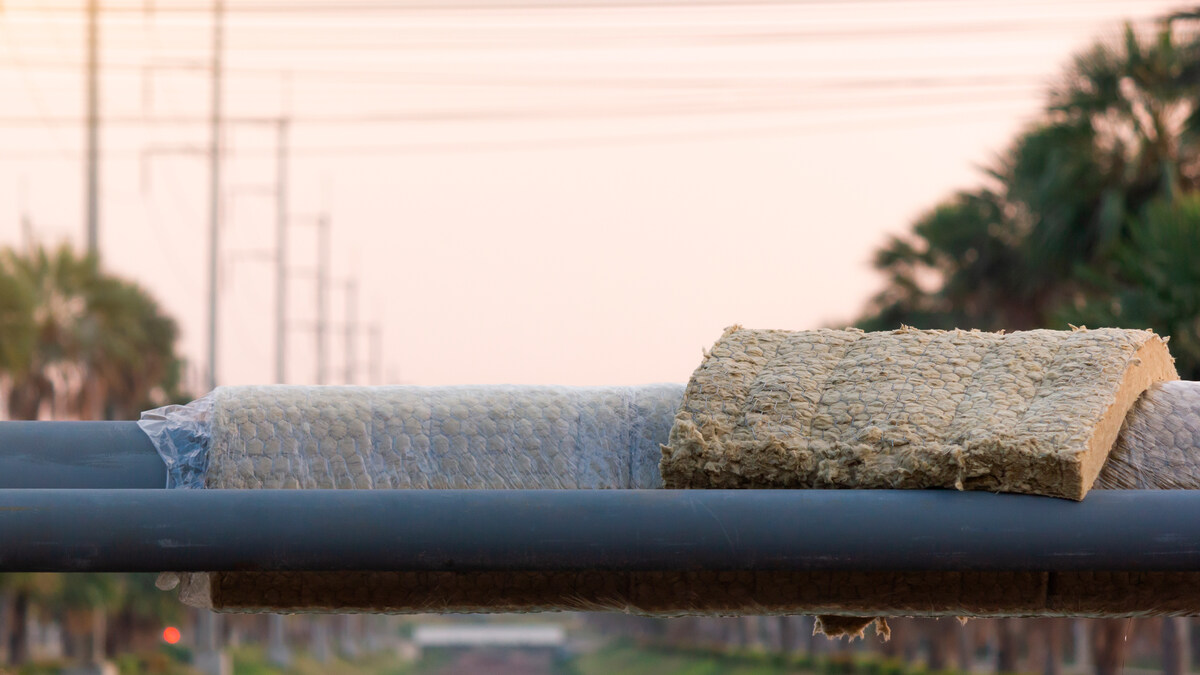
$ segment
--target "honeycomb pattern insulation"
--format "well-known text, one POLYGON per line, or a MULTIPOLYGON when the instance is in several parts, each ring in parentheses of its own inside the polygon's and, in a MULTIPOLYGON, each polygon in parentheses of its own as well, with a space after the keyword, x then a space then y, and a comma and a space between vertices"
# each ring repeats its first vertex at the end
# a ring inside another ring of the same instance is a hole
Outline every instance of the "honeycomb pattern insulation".
POLYGON ((1184 381, 1170 381, 1151 386, 1129 411, 1117 442, 1094 485, 1095 489, 1200 489, 1200 382, 1184 381))
POLYGON ((275 386, 219 388, 212 393, 212 439, 204 488, 326 489, 414 489, 659 488, 660 447, 683 391, 677 384, 638 387, 574 388, 562 387, 307 387, 275 386))

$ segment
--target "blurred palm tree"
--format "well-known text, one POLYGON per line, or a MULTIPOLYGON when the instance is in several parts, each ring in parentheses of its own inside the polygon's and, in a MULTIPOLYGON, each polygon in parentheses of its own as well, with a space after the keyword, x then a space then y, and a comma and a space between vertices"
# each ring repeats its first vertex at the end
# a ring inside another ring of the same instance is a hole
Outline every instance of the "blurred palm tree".
POLYGON ((1088 272, 1089 282, 1104 292, 1092 295, 1083 303, 1064 308, 1061 313, 1064 320, 1082 324, 1150 327, 1162 334, 1172 336, 1170 347, 1180 374, 1185 379, 1200 379, 1200 266, 1196 262, 1196 252, 1200 250, 1200 194, 1191 194, 1172 201, 1163 201, 1150 205, 1143 216, 1132 221, 1129 240, 1116 248, 1112 255, 1115 274, 1109 275, 1088 272))
POLYGON ((1195 247, 1195 226, 1184 213, 1189 207, 1153 206, 1173 203, 1200 188, 1200 40, 1190 34, 1180 40, 1175 22, 1164 22, 1148 35, 1127 25, 1118 41, 1102 41, 1077 56, 1051 91, 1042 119, 1020 135, 987 176, 989 187, 958 192, 916 222, 911 235, 891 238, 876 254, 874 266, 886 275, 885 289, 872 300, 858 326, 869 329, 889 329, 904 324, 927 328, 1023 329, 1066 326, 1066 322, 1147 327, 1172 336, 1182 371, 1195 374, 1200 367, 1198 309, 1188 296, 1197 281, 1187 260, 1176 260, 1195 247))
POLYGON ((945 329, 964 326, 995 330, 1034 327, 1043 320, 1034 292, 1022 281, 1027 277, 1017 223, 1007 212, 1002 197, 994 191, 981 189, 956 194, 919 219, 909 237, 894 237, 875 254, 874 266, 888 277, 885 289, 871 301, 868 316, 858 322, 859 327, 869 330, 883 330, 905 325, 945 329))
POLYGON ((94 256, 79 255, 66 245, 51 251, 39 246, 23 254, 8 248, 0 254, 0 319, 5 335, 20 335, 9 353, 0 353, 0 367, 7 389, 7 409, 11 419, 37 419, 47 407, 53 416, 81 419, 132 418, 139 410, 179 397, 178 389, 182 362, 174 350, 178 330, 174 321, 162 313, 154 299, 136 284, 102 273, 94 256))
POLYGON ((1168 198, 1197 188, 1200 147, 1196 142, 1200 119, 1195 103, 1200 92, 1196 40, 1190 39, 1179 45, 1171 23, 1164 23, 1151 35, 1141 35, 1127 24, 1119 41, 1101 41, 1077 56, 1051 91, 1044 120, 1020 136, 993 173, 1006 187, 1005 199, 1015 207, 1026 233, 1027 252, 1042 283, 1070 281, 1079 266, 1102 266, 1110 262, 1115 247, 1130 237, 1130 220, 1157 198, 1168 198))

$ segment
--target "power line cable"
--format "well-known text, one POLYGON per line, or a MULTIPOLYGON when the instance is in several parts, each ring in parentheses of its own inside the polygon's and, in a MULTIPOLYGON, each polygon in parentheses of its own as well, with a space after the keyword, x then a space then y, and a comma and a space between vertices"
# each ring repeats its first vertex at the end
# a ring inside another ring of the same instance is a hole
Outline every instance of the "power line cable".
MULTIPOLYGON (((822 41, 876 41, 882 39, 924 39, 942 37, 969 40, 991 35, 1043 33, 1058 33, 1063 27, 1080 25, 1079 18, 1069 18, 1061 20, 999 21, 994 20, 960 24, 869 28, 858 27, 842 27, 820 30, 778 30, 760 33, 747 32, 692 35, 676 33, 630 37, 565 35, 560 32, 544 36, 531 34, 500 36, 495 34, 454 39, 432 39, 427 35, 410 39, 392 39, 380 42, 369 42, 359 38, 337 43, 328 34, 322 37, 315 51, 352 53, 435 51, 439 50, 502 51, 568 50, 573 51, 621 51, 642 47, 723 49, 775 45, 798 45, 822 41)), ((314 45, 310 42, 270 44, 262 40, 239 43, 231 49, 241 53, 314 53, 314 45)), ((184 54, 203 51, 199 44, 191 47, 180 45, 176 53, 184 54)))
MULTIPOLYGON (((886 117, 867 117, 851 121, 844 118, 815 121, 811 123, 712 129, 677 132, 659 132, 495 141, 433 142, 392 144, 382 143, 365 146, 342 145, 298 147, 290 150, 290 154, 309 156, 343 156, 450 154, 504 151, 531 151, 568 148, 650 145, 727 140, 745 138, 820 135, 843 130, 864 130, 864 125, 871 124, 874 131, 888 131, 932 125, 945 126, 951 124, 974 123, 999 116, 1012 118, 1012 107, 1025 107, 1023 100, 1008 101, 1009 109, 993 104, 974 111, 944 110, 925 116, 910 115, 886 117)), ((238 156, 269 157, 275 151, 270 148, 247 148, 239 151, 238 156)), ((45 153, 0 154, 0 160, 45 157, 45 153)), ((137 150, 111 152, 129 159, 139 156, 137 150)))
MULTIPOLYGON (((858 88, 946 87, 997 84, 1021 84, 1043 79, 1045 73, 1033 72, 988 73, 961 75, 909 75, 890 77, 885 74, 876 74, 864 77, 832 78, 805 76, 782 77, 757 75, 716 77, 708 76, 547 76, 498 74, 494 76, 445 72, 369 69, 299 68, 287 70, 291 75, 305 80, 320 79, 343 83, 352 80, 373 84, 380 83, 419 86, 510 88, 570 87, 632 89, 722 89, 757 87, 858 88)), ((82 62, 50 61, 25 63, 26 68, 32 70, 60 70, 76 71, 82 68, 82 62)), ((278 79, 280 70, 276 68, 232 67, 225 70, 230 74, 278 79)), ((106 62, 106 71, 126 71, 141 75, 148 69, 144 63, 120 62, 106 62)), ((172 65, 168 62, 162 67, 174 70, 187 70, 187 64, 172 65)), ((195 69, 199 73, 202 69, 197 63, 195 69)))
MULTIPOLYGON (((763 102, 729 101, 723 98, 717 101, 688 101, 670 105, 656 104, 640 106, 549 106, 542 108, 471 108, 293 116, 290 121, 295 125, 318 126, 349 126, 430 123, 456 123, 543 120, 606 120, 651 117, 692 117, 806 112, 849 113, 873 109, 919 108, 939 104, 960 105, 964 103, 1013 100, 1013 89, 993 91, 923 93, 918 99, 911 93, 890 93, 891 99, 869 99, 847 105, 841 98, 836 101, 841 106, 807 105, 803 101, 775 98, 763 102)), ((105 124, 133 126, 187 126, 205 124, 205 118, 184 116, 147 118, 136 116, 109 116, 105 124)), ((15 127, 37 125, 46 121, 40 117, 0 117, 0 126, 15 127)), ((241 117, 232 114, 228 119, 231 123, 268 125, 276 122, 274 117, 241 117)), ((81 120, 73 118, 53 118, 57 124, 76 124, 81 120)), ((1036 88, 1031 85, 1021 88, 1027 91, 1036 88)))

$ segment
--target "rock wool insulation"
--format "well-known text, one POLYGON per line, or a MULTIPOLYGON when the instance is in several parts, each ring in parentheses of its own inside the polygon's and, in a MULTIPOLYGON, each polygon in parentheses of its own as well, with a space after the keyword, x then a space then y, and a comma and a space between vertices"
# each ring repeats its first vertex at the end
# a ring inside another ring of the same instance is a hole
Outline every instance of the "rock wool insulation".
MULTIPOLYGON (((1042 487, 1047 494, 1081 497, 1128 405, 1149 382, 1174 377, 1158 338, 1141 331, 1045 332, 1011 334, 817 331, 811 334, 736 330, 723 336, 685 390, 679 385, 620 388, 491 387, 221 387, 199 401, 146 413, 141 423, 168 464, 170 488, 661 488, 659 460, 669 483, 691 487, 763 486, 924 487, 918 477, 932 477, 930 485, 996 489, 1042 487), (860 461, 913 470, 913 477, 883 482, 883 471, 828 463, 830 438, 860 461), (871 394, 854 395, 843 362, 871 368, 865 347, 884 362, 855 378, 871 394), (1083 410, 1095 420, 1091 430, 1063 411, 1083 410), (983 467, 987 461, 1004 469, 993 476, 983 467), (1000 448, 1012 446, 1016 458, 1003 458, 1000 448), (821 431, 819 443, 799 431, 821 431), (1046 467, 1058 467, 1054 475, 1036 474, 1046 467)), ((1188 614, 1200 605, 1200 573, 701 572, 314 572, 184 574, 181 596, 188 603, 223 611, 462 612, 605 610, 664 616, 691 614, 781 614, 957 616, 1188 614)), ((1165 382, 1153 385, 1134 407, 1096 486, 1111 488, 1200 486, 1200 383, 1165 382)))
POLYGON ((904 330, 868 334, 857 330, 778 331, 732 328, 716 343, 690 381, 660 466, 666 487, 676 488, 951 488, 1026 493, 1082 500, 1099 474, 1130 407, 1152 383, 1178 379, 1165 343, 1150 331, 1113 329, 1000 333, 904 330))

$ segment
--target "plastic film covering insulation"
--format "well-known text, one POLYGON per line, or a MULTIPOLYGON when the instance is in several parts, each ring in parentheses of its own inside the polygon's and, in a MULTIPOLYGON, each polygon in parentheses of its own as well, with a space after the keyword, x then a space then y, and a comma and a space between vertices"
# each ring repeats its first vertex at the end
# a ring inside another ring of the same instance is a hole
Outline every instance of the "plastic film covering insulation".
POLYGON ((143 413, 140 423, 167 464, 169 488, 284 489, 608 489, 660 487, 660 445, 666 438, 684 387, 666 384, 635 387, 580 388, 523 386, 449 387, 347 387, 265 386, 221 387, 187 406, 171 406, 143 413))
POLYGON ((1200 489, 1200 382, 1170 381, 1151 386, 1135 404, 1128 414, 1119 438, 1093 487, 1097 489, 1200 489))

